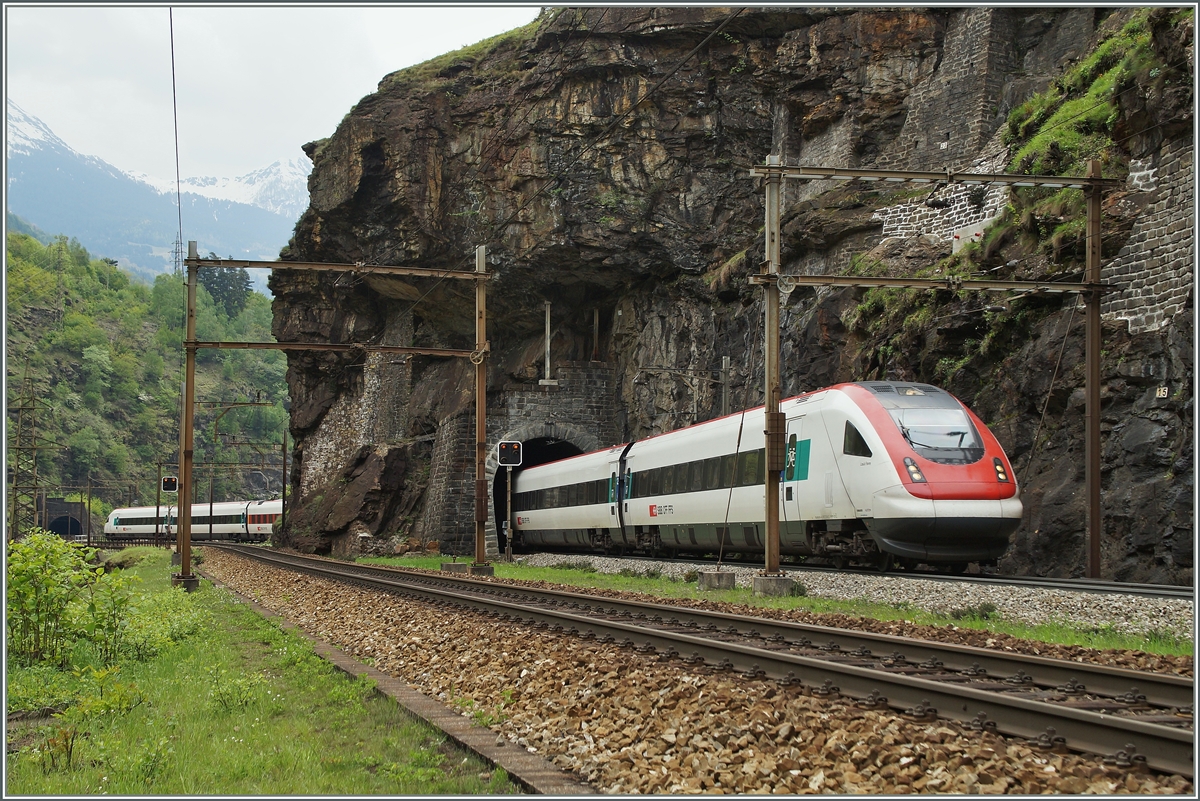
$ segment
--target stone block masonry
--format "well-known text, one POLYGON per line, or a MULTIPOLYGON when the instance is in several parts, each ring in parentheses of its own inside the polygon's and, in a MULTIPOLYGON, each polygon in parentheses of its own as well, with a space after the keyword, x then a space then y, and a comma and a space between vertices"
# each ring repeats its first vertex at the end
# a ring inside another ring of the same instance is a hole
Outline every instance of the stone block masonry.
MULTIPOLYGON (((485 529, 487 555, 490 560, 499 556, 496 510, 491 493, 497 469, 495 451, 498 442, 508 440, 524 441, 544 437, 566 440, 585 453, 619 443, 615 412, 614 370, 607 364, 595 362, 566 362, 554 371, 559 386, 521 388, 489 393, 485 474, 488 490, 488 519, 485 529)), ((475 432, 473 411, 441 421, 435 442, 422 525, 426 538, 437 538, 444 553, 470 555, 474 553, 475 432)))
POLYGON ((1164 326, 1192 303, 1195 255, 1195 207, 1194 144, 1189 140, 1166 143, 1151 159, 1131 164, 1129 180, 1133 188, 1152 193, 1152 199, 1136 222, 1132 234, 1121 252, 1102 269, 1102 282, 1120 285, 1122 290, 1107 296, 1101 305, 1103 316, 1126 320, 1131 333, 1155 330, 1164 326))

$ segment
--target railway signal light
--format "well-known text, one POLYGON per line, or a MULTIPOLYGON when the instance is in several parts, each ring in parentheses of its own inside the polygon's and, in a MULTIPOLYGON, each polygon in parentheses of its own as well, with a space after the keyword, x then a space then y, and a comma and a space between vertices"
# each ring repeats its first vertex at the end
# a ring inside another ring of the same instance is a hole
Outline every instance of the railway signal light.
POLYGON ((176 476, 164 476, 162 479, 162 492, 167 493, 177 493, 178 489, 178 480, 176 476))
POLYGON ((522 463, 522 443, 518 441, 503 441, 498 444, 497 454, 498 464, 501 466, 520 466, 522 463))

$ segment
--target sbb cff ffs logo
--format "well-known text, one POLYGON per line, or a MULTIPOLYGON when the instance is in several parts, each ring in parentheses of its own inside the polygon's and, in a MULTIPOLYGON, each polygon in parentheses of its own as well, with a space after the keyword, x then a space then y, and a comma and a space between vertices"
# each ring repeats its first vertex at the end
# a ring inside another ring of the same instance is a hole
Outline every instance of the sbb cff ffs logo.
POLYGON ((518 441, 503 441, 498 444, 497 458, 499 466, 520 466, 522 463, 522 443, 518 441))

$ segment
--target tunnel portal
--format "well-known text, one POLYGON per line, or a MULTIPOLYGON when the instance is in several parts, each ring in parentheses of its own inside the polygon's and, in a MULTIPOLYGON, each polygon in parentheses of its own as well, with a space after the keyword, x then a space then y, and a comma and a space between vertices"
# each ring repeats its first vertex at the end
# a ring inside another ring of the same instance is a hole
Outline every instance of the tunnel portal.
MULTIPOLYGON (((550 436, 541 436, 522 441, 522 466, 511 469, 514 480, 521 470, 582 454, 584 451, 570 441, 550 436)), ((508 521, 508 468, 497 467, 492 484, 492 498, 496 521, 508 521)), ((498 529, 497 534, 499 549, 503 550, 507 544, 507 533, 498 529)))

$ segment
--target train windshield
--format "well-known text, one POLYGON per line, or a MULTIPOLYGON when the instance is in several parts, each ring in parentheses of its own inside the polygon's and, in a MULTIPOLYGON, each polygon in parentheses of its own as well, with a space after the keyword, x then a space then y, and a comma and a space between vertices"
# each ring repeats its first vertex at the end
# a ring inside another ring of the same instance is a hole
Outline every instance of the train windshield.
POLYGON ((968 464, 980 460, 984 454, 984 449, 977 431, 965 413, 961 409, 939 408, 903 408, 888 410, 907 441, 920 456, 934 462, 946 464, 968 464))

